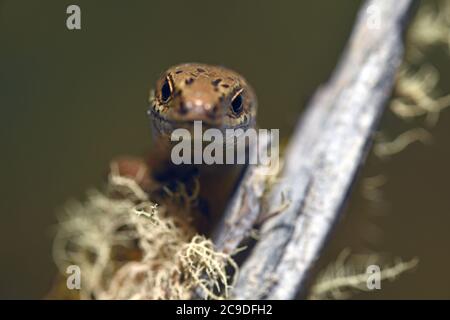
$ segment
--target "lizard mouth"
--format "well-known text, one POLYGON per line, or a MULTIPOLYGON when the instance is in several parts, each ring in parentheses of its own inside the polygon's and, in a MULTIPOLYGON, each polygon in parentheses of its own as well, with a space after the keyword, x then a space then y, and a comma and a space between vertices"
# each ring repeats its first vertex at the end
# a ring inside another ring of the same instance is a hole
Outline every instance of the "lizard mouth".
POLYGON ((170 136, 174 130, 179 129, 186 129, 190 132, 193 132, 194 128, 194 122, 200 121, 204 130, 212 128, 219 129, 223 134, 227 130, 231 129, 234 130, 241 129, 245 131, 250 127, 250 123, 248 121, 244 121, 238 122, 234 124, 228 124, 223 122, 213 121, 206 119, 201 119, 203 118, 185 120, 177 119, 172 119, 166 116, 160 112, 156 112, 154 108, 150 108, 148 112, 153 128, 157 134, 166 136, 166 135, 170 136))

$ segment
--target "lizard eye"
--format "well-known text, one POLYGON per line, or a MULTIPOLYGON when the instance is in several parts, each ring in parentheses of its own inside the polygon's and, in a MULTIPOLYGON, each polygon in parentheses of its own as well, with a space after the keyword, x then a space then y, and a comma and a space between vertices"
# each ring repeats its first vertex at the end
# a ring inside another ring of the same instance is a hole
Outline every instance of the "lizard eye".
POLYGON ((172 87, 168 78, 166 78, 161 88, 161 96, 162 102, 166 102, 171 98, 172 94, 172 87))
POLYGON ((243 108, 243 102, 242 95, 243 94, 239 93, 232 99, 231 104, 232 109, 235 114, 240 114, 243 108))

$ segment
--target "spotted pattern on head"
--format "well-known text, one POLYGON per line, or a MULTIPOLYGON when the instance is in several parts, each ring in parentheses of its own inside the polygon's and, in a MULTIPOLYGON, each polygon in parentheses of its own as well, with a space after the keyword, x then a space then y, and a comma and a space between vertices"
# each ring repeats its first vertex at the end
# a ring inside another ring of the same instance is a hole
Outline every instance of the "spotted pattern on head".
POLYGON ((257 106, 256 97, 252 88, 242 76, 232 70, 222 67, 203 64, 189 63, 174 66, 170 68, 157 80, 155 90, 151 93, 149 114, 152 121, 157 129, 165 131, 188 125, 197 120, 203 121, 204 125, 221 129, 236 128, 249 128, 254 126, 257 106))

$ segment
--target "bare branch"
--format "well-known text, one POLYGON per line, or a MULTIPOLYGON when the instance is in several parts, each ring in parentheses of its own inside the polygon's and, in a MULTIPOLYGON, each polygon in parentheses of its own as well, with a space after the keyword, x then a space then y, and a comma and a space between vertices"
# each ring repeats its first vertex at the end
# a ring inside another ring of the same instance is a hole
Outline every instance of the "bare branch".
MULTIPOLYGON (((285 155, 285 165, 279 180, 271 189, 266 200, 269 206, 263 211, 271 212, 282 206, 284 194, 290 203, 289 207, 263 225, 260 239, 243 266, 233 294, 238 299, 292 299, 304 285, 310 270, 317 258, 324 243, 339 215, 359 166, 363 161, 372 140, 372 135, 393 87, 394 77, 403 53, 402 37, 413 0, 369 0, 363 5, 344 55, 329 82, 319 89, 309 104, 304 116, 297 126, 285 155)), ((216 245, 223 250, 231 251, 249 230, 249 223, 261 209, 261 190, 264 182, 255 178, 255 170, 251 170, 247 174, 237 195, 225 216, 225 221, 216 234, 216 245)))

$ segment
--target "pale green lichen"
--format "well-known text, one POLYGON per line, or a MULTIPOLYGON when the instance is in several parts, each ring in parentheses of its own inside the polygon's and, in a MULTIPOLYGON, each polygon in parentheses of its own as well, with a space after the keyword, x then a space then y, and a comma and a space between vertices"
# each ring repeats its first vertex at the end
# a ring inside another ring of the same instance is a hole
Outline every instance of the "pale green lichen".
MULTIPOLYGON (((434 50, 443 50, 450 57, 450 0, 442 0, 435 2, 426 2, 420 7, 411 27, 408 33, 405 58, 396 79, 393 98, 390 104, 390 109, 397 117, 408 122, 424 118, 424 125, 429 128, 437 125, 441 112, 450 106, 450 93, 443 94, 439 92, 440 69, 431 63, 429 53, 434 50)), ((380 135, 375 144, 375 152, 377 156, 384 157, 388 155, 393 155, 403 150, 414 141, 429 142, 431 134, 420 126, 400 134, 390 142, 385 138, 386 134, 380 135)), ((417 126, 417 120, 412 125, 417 126)))
MULTIPOLYGON (((351 255, 350 250, 346 249, 341 252, 336 261, 332 263, 321 272, 310 291, 309 298, 314 300, 323 299, 347 299, 359 292, 364 292, 376 290, 367 284, 373 274, 367 272, 367 267, 373 265, 379 266, 380 270, 379 281, 393 281, 400 275, 407 271, 413 270, 418 264, 418 259, 414 258, 409 261, 404 261, 397 259, 390 263, 379 255, 373 254, 367 254, 351 255)), ((381 289, 382 283, 379 284, 381 289)))
POLYGON ((189 299, 197 288, 201 289, 206 298, 220 299, 227 298, 237 272, 237 266, 229 255, 215 251, 212 242, 204 237, 196 234, 192 227, 182 218, 153 203, 133 180, 112 174, 108 183, 108 194, 92 190, 84 202, 74 202, 67 206, 65 212, 59 216, 58 230, 54 243, 54 260, 63 275, 68 265, 76 265, 80 267, 82 279, 81 284, 80 299, 189 299), (227 271, 228 265, 234 269, 231 277, 227 271))

